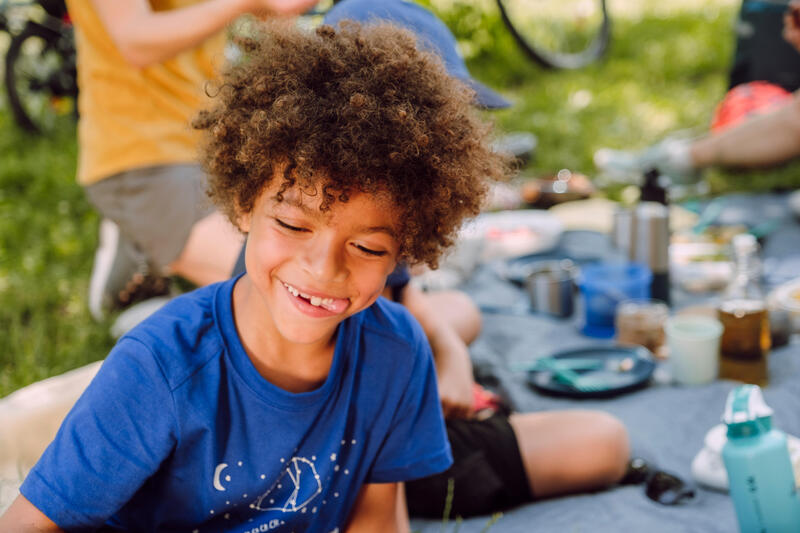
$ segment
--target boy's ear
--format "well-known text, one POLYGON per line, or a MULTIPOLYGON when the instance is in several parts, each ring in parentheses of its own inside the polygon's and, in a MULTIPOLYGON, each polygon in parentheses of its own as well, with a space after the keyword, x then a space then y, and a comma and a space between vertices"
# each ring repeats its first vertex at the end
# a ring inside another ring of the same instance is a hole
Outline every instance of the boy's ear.
POLYGON ((251 212, 242 210, 238 205, 236 209, 235 219, 235 223, 238 228, 241 232, 246 234, 250 232, 251 218, 251 212))

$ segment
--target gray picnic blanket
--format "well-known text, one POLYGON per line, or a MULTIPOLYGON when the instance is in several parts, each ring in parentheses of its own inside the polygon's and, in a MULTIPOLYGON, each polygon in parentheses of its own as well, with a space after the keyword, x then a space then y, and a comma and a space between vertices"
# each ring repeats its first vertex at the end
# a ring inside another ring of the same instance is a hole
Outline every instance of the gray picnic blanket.
MULTIPOLYGON (((727 395, 737 383, 720 380, 707 385, 682 387, 664 383, 652 383, 646 388, 609 399, 576 400, 541 395, 528 385, 525 374, 511 370, 512 365, 560 350, 599 342, 579 334, 580 309, 572 319, 560 320, 527 313, 524 308, 524 295, 521 290, 498 275, 498 265, 490 263, 481 266, 462 287, 485 309, 483 332, 470 349, 476 368, 496 377, 502 392, 510 399, 515 410, 525 412, 578 408, 599 409, 613 414, 623 421, 629 431, 633 453, 660 468, 691 480, 690 463, 702 446, 705 433, 719 422, 727 395)), ((582 533, 627 532, 668 533, 730 533, 738 530, 732 502, 726 493, 700 488, 699 497, 690 503, 672 507, 663 506, 647 499, 642 486, 623 486, 599 492, 539 501, 508 511, 490 528, 490 532, 582 533)), ((800 226, 788 210, 784 197, 777 195, 731 196, 722 215, 722 223, 763 223, 766 216, 780 222, 767 238, 764 247, 766 281, 773 285, 800 275, 800 226)), ((764 390, 765 399, 774 410, 774 425, 786 432, 800 436, 800 339, 796 334, 789 345, 771 351, 769 363, 770 383, 764 390)), ((604 235, 585 232, 567 232, 558 248, 547 256, 576 258, 580 262, 602 259, 612 251, 604 235)), ((444 528, 441 521, 413 520, 412 530, 426 533, 455 531, 453 519, 444 528)), ((464 520, 457 530, 464 533, 483 531, 490 517, 464 520)), ((696 303, 701 297, 673 292, 674 308, 696 303)))

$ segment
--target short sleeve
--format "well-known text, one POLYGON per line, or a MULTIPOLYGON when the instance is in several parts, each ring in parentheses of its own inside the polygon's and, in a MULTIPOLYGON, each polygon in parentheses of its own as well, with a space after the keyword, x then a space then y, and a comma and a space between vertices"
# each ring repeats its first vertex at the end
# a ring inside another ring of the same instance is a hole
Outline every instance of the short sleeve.
POLYGON ((141 486, 158 468, 174 447, 176 431, 172 395, 158 363, 148 348, 137 340, 125 337, 113 349, 92 382, 65 419, 55 438, 26 478, 20 490, 23 495, 61 528, 70 531, 90 530, 101 525, 130 499, 141 486))
POLYGON ((411 278, 409 269, 405 263, 399 263, 386 279, 386 286, 395 289, 401 289, 407 285, 411 278))
POLYGON ((433 358, 428 344, 423 338, 418 343, 415 364, 399 406, 393 418, 393 423, 380 450, 367 479, 367 483, 377 483, 407 481, 435 474, 445 470, 452 464, 452 456, 446 434, 445 426, 438 394, 433 358))

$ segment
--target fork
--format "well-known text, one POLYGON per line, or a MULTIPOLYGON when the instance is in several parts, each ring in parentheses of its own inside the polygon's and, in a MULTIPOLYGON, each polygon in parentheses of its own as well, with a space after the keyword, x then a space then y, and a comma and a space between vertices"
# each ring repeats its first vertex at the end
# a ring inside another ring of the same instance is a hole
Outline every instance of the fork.
POLYGON ((581 375, 568 368, 560 367, 554 364, 553 360, 542 360, 542 366, 551 372, 556 380, 572 387, 581 392, 601 392, 609 389, 608 379, 602 376, 590 375, 581 375))
POLYGON ((573 370, 586 370, 599 369, 605 367, 607 363, 605 360, 597 358, 566 358, 560 359, 549 357, 541 357, 532 361, 514 363, 510 365, 511 370, 516 371, 526 371, 530 372, 543 371, 550 371, 554 368, 573 370))

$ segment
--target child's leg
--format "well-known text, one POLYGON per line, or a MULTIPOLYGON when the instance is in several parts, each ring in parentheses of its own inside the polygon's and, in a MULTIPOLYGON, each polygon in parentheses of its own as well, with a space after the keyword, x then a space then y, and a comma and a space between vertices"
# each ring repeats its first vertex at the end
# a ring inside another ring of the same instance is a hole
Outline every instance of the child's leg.
POLYGON ((516 436, 522 460, 533 496, 537 499, 562 494, 597 489, 611 485, 619 481, 625 473, 629 457, 629 443, 626 429, 619 420, 604 412, 583 410, 562 411, 512 414, 509 420, 516 436))
POLYGON ((482 324, 480 311, 469 296, 463 292, 455 290, 427 291, 425 296, 431 308, 436 315, 443 318, 446 323, 450 324, 467 346, 477 337, 480 332, 482 324))

